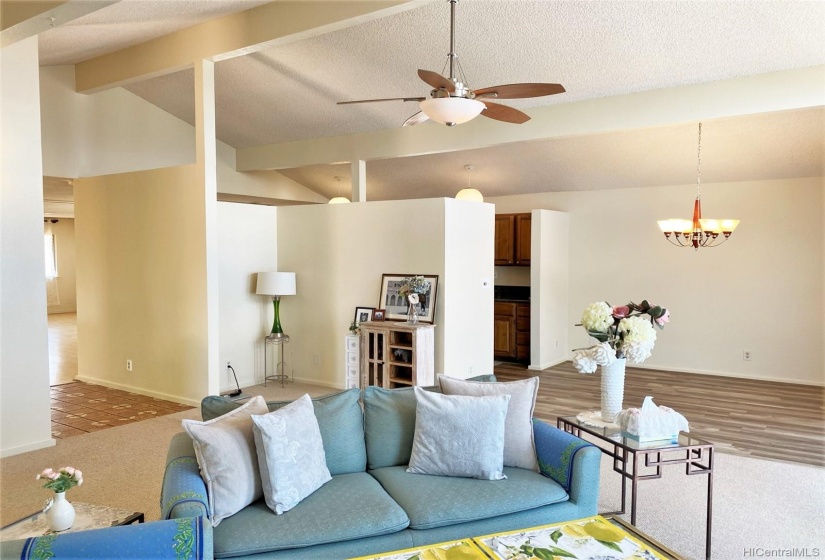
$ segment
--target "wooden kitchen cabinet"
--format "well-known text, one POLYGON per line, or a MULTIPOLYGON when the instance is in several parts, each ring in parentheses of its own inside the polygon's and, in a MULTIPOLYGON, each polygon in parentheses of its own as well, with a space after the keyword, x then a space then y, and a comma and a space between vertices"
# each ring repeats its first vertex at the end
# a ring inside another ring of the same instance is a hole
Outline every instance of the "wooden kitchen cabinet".
POLYGON ((528 302, 494 302, 494 357, 499 358, 512 359, 529 362, 530 356, 530 307, 528 302))
POLYGON ((531 249, 531 214, 525 213, 523 214, 496 214, 495 219, 495 243, 494 264, 498 266, 529 266, 531 249))

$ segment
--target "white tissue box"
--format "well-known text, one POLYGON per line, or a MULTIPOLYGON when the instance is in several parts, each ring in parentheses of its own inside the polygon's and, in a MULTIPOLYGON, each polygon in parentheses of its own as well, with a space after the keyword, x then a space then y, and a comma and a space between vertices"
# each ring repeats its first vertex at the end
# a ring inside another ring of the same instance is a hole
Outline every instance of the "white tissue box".
POLYGON ((689 432, 689 426, 685 417, 672 409, 664 406, 658 406, 653 403, 652 397, 647 396, 641 408, 631 408, 620 411, 615 421, 628 436, 642 443, 654 441, 669 441, 673 443, 678 442, 678 435, 680 431, 689 432))

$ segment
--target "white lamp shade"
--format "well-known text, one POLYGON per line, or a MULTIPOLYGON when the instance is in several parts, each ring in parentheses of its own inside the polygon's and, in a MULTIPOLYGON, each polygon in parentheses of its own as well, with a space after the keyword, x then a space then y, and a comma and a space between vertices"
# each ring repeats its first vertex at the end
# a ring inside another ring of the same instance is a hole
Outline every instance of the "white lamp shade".
POLYGON ((289 272, 258 272, 257 278, 256 294, 261 295, 280 296, 296 294, 296 277, 295 273, 289 272))
POLYGON ((478 202, 483 202, 484 200, 483 195, 476 189, 470 188, 466 188, 461 190, 456 194, 455 199, 460 200, 464 200, 478 202))
POLYGON ((350 203, 350 200, 344 197, 337 196, 329 200, 328 204, 339 204, 350 203))
POLYGON ((478 116, 485 107, 483 103, 477 100, 458 97, 444 97, 424 100, 420 102, 420 108, 430 119, 438 123, 450 125, 461 124, 469 121, 478 116))

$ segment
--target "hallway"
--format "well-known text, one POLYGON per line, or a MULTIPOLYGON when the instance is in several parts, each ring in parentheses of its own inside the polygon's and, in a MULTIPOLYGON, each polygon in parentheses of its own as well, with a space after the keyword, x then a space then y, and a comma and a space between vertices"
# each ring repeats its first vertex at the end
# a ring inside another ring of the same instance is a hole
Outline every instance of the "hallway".
POLYGON ((73 382, 77 372, 77 313, 72 313, 48 314, 49 375, 51 386, 60 385, 73 382))

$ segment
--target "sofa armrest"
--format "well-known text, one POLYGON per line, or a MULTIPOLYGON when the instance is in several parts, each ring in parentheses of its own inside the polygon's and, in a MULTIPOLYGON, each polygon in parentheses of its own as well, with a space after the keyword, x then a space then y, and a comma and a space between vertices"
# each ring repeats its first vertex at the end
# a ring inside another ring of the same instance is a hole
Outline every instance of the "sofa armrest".
POLYGON ((186 433, 182 432, 173 436, 168 451, 160 502, 161 519, 171 519, 204 516, 210 517, 206 487, 201 477, 191 438, 186 433))
POLYGON ((0 558, 18 558, 22 560, 48 558, 59 559, 119 559, 123 558, 144 559, 176 559, 209 560, 213 559, 212 526, 207 518, 196 517, 136 524, 114 527, 9 541, 0 543, 0 558))
POLYGON ((533 419, 534 435, 539 466, 541 474, 554 480, 564 488, 573 502, 596 511, 599 491, 601 452, 598 447, 578 437, 552 426, 544 421, 533 419))

